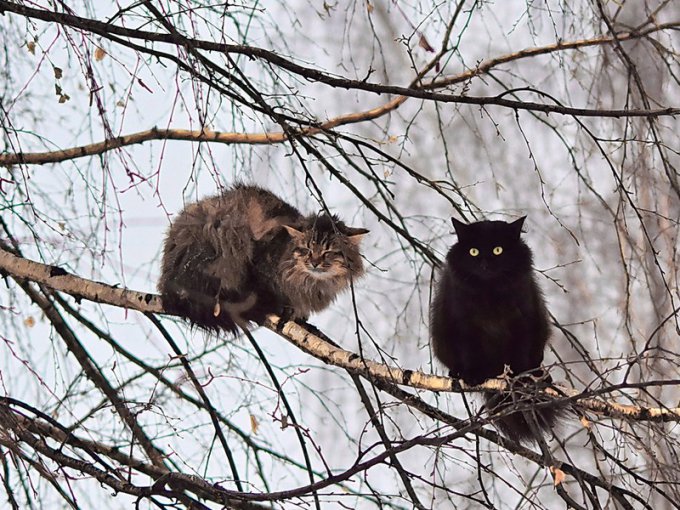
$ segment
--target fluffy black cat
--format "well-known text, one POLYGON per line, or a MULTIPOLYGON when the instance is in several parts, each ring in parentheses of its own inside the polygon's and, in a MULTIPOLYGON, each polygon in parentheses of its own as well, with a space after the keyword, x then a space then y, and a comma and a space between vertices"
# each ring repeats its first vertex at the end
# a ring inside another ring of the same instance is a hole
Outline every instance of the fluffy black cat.
POLYGON ((549 334, 548 312, 542 295, 534 278, 531 250, 520 237, 525 216, 511 223, 500 221, 483 221, 467 224, 451 218, 459 241, 451 247, 438 282, 431 307, 430 322, 432 345, 435 356, 450 370, 450 377, 463 379, 467 384, 476 385, 490 378, 501 376, 508 365, 513 376, 525 375, 513 381, 514 394, 485 394, 488 410, 510 414, 494 421, 499 429, 511 439, 521 441, 537 441, 540 436, 549 432, 556 420, 556 410, 547 407, 537 408, 530 406, 536 399, 527 399, 529 374, 542 378, 544 383, 549 383, 549 378, 540 368, 549 334), (515 405, 526 410, 508 413, 515 405))
POLYGON ((247 326, 250 320, 260 324, 268 313, 285 314, 293 318, 306 319, 310 313, 321 311, 334 301, 337 295, 364 273, 358 244, 368 229, 348 227, 336 217, 324 214, 304 216, 296 209, 266 189, 251 185, 237 184, 223 194, 201 200, 186 207, 173 222, 165 239, 161 272, 158 286, 167 310, 187 318, 193 323, 205 329, 235 332, 247 326))

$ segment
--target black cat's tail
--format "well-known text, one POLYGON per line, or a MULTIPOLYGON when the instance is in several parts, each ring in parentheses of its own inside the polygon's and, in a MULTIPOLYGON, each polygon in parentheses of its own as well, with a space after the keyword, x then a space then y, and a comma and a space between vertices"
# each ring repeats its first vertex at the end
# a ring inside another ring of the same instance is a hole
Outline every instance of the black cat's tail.
POLYGON ((538 386, 534 383, 530 383, 515 379, 512 384, 512 391, 497 393, 485 393, 484 397, 488 412, 493 416, 493 422, 503 435, 514 441, 524 443, 537 443, 553 433, 553 429, 564 414, 564 409, 551 406, 552 398, 537 394, 536 389, 545 386, 545 384, 538 386))

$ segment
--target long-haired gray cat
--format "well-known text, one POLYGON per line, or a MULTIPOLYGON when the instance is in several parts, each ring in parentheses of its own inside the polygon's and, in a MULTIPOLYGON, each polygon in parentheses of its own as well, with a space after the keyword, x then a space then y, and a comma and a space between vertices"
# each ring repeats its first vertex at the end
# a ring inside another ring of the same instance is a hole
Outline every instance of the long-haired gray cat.
POLYGON ((237 184, 223 194, 204 199, 189 205, 181 212, 169 228, 164 245, 161 274, 158 285, 166 310, 187 318, 193 323, 205 329, 235 332, 250 321, 262 323, 268 313, 285 314, 306 320, 310 313, 321 311, 331 304, 337 295, 363 274, 363 267, 359 246, 361 238, 367 233, 366 229, 348 227, 336 217, 325 214, 304 216, 296 209, 266 189, 251 185, 237 184))

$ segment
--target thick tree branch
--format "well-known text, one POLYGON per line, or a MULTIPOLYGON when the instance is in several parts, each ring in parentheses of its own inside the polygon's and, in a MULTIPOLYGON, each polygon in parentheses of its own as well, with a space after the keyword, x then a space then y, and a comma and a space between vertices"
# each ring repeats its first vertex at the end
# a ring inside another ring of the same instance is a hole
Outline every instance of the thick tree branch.
MULTIPOLYGON (((506 382, 499 379, 488 380, 482 385, 471 387, 460 385, 453 379, 400 368, 364 359, 355 353, 338 348, 327 342, 302 325, 291 321, 283 322, 279 316, 269 315, 264 325, 293 343, 302 350, 325 362, 345 369, 353 373, 393 384, 404 385, 426 390, 450 392, 492 390, 499 391, 507 388, 506 382)), ((57 266, 46 265, 20 257, 0 249, 0 269, 15 278, 29 280, 69 294, 76 298, 148 313, 165 313, 160 296, 116 287, 78 277, 57 266)), ((680 421, 680 408, 657 408, 619 404, 591 397, 589 393, 583 393, 571 388, 557 386, 553 389, 545 388, 545 393, 559 400, 603 415, 643 421, 680 421)), ((619 385, 614 389, 657 385, 662 383, 653 381, 631 385, 619 385)), ((664 384, 679 383, 675 381, 663 381, 664 384)))

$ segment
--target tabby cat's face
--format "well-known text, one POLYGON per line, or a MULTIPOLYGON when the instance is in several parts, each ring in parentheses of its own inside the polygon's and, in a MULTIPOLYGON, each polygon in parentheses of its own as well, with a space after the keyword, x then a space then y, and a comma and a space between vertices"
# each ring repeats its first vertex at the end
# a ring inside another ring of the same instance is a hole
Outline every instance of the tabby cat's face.
POLYGON ((470 224, 466 224, 451 218, 458 237, 458 243, 453 246, 447 257, 447 262, 455 271, 460 276, 472 277, 479 280, 492 281, 498 279, 510 278, 514 275, 523 274, 531 270, 531 253, 528 247, 520 238, 521 229, 525 218, 523 217, 516 221, 511 223, 500 221, 482 221, 470 224))
POLYGON ((310 239, 302 243, 296 243, 293 253, 298 269, 306 272, 315 278, 320 279, 332 278, 345 276, 348 272, 349 268, 341 246, 336 242, 326 242, 318 243, 310 239))
POLYGON ((326 216, 320 218, 303 230, 297 230, 286 226, 293 243, 292 255, 296 270, 302 272, 315 279, 320 280, 343 278, 350 279, 350 272, 355 276, 360 275, 363 271, 362 263, 359 248, 359 243, 362 237, 368 232, 364 229, 348 227, 336 220, 332 220, 326 216))

